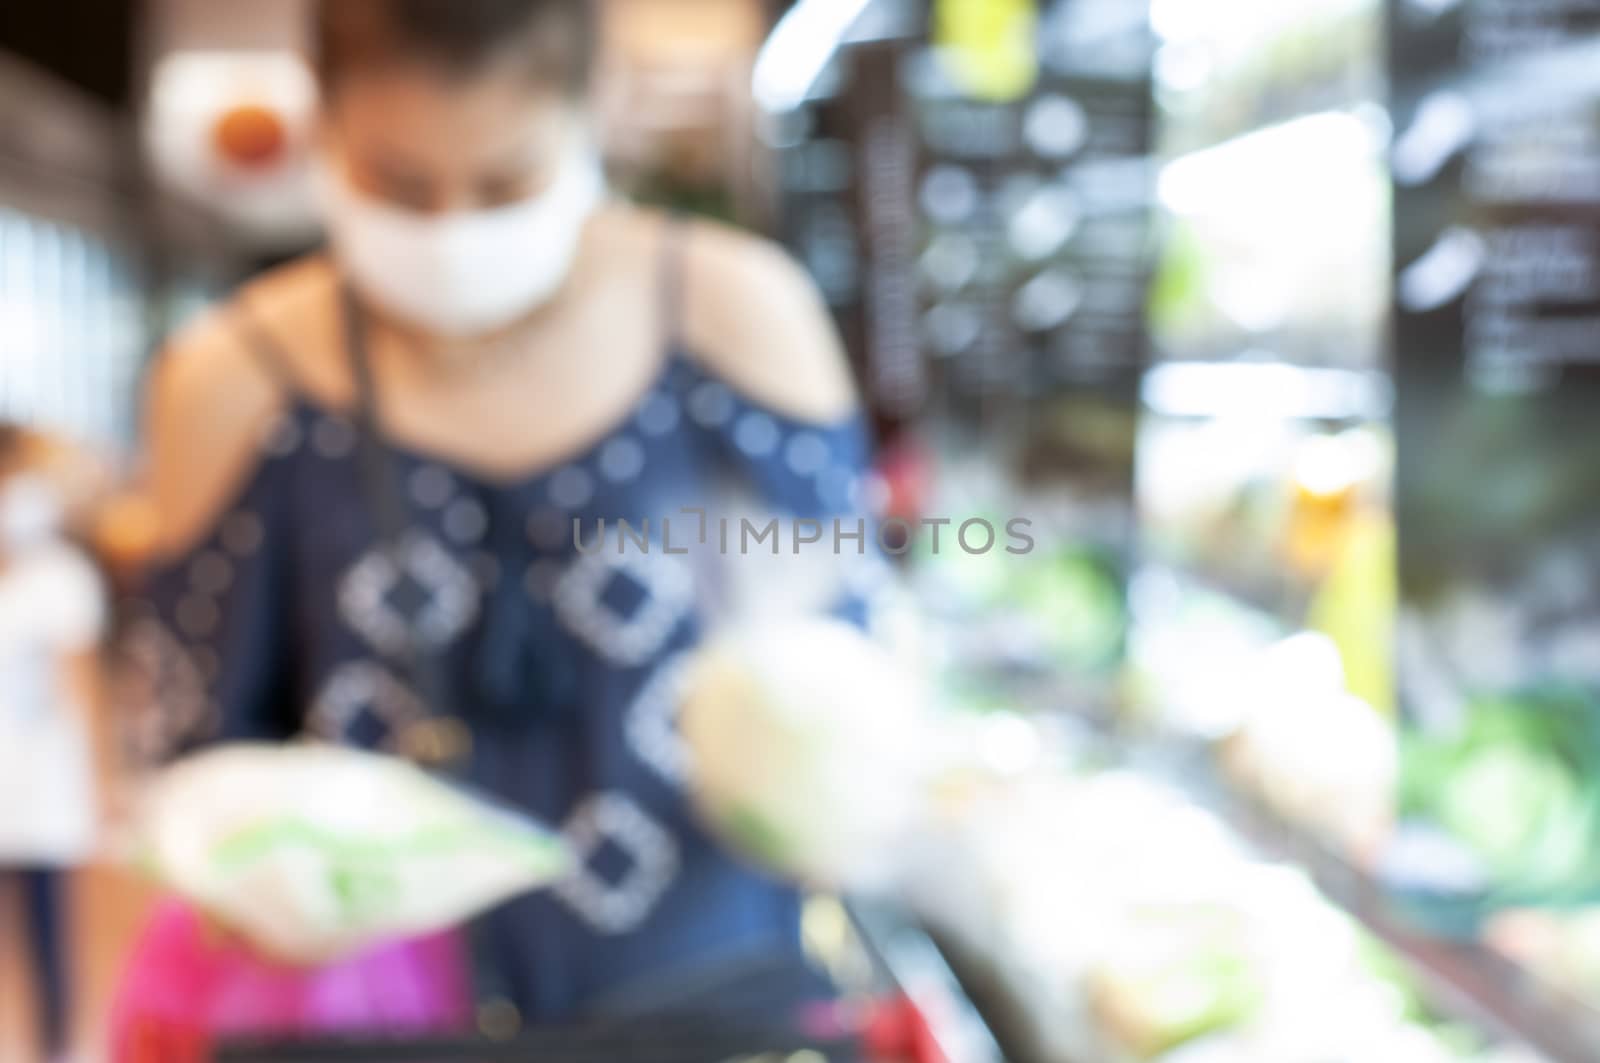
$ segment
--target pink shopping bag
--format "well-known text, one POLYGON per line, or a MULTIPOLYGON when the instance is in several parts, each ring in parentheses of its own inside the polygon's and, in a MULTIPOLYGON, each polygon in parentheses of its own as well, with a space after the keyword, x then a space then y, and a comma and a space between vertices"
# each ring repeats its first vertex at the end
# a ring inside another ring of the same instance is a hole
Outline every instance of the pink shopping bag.
POLYGON ((260 958, 238 943, 220 940, 188 906, 169 900, 158 908, 129 955, 111 1015, 111 1063, 204 1063, 214 1042, 232 1037, 286 1039, 367 1032, 402 1037, 454 1032, 470 1027, 472 1011, 467 967, 460 937, 444 933, 382 946, 334 965, 312 969, 285 967, 260 958))

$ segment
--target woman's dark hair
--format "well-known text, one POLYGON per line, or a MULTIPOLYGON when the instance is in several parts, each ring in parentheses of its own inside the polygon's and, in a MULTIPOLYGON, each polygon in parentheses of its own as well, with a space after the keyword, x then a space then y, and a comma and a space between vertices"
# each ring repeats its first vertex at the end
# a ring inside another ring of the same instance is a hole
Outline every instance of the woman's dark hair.
POLYGON ((595 21, 592 0, 315 0, 312 39, 318 73, 326 92, 335 88, 342 77, 356 70, 401 60, 422 61, 452 76, 468 77, 512 56, 525 58, 530 78, 580 93, 587 85, 595 46, 595 21))

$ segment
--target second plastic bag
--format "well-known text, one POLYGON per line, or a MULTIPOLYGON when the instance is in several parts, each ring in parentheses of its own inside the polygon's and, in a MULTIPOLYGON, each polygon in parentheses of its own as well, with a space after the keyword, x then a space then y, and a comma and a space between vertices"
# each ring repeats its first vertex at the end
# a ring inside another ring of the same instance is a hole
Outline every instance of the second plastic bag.
POLYGON ((414 1038, 470 1028, 473 1012, 469 973, 460 936, 447 932, 378 946, 333 964, 315 968, 293 967, 264 958, 238 939, 227 936, 183 902, 165 901, 146 924, 132 948, 110 1017, 110 1063, 201 1063, 212 1058, 218 1044, 233 1039, 290 1043, 303 1038, 364 1034, 414 1038))

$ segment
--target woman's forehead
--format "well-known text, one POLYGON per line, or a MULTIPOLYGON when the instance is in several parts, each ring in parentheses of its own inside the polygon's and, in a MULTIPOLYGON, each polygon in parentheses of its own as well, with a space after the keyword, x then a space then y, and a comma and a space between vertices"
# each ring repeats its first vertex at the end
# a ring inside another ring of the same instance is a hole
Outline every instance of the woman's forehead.
POLYGON ((571 134, 578 116, 576 102, 566 94, 529 80, 525 71, 495 70, 468 77, 449 77, 434 70, 410 65, 397 65, 352 76, 326 105, 329 128, 347 150, 380 153, 423 164, 491 166, 536 162, 559 150, 571 134))

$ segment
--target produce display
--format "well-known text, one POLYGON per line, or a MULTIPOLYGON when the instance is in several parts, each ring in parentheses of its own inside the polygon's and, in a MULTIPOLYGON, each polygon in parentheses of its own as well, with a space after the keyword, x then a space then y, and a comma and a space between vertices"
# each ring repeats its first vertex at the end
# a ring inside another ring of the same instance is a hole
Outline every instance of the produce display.
POLYGON ((1156 65, 1159 141, 1165 157, 1156 185, 1168 227, 1149 309, 1155 361, 1143 384, 1137 484, 1141 562, 1131 594, 1129 722, 1204 743, 1233 788, 1361 866, 1374 866, 1394 839, 1400 754, 1393 675, 1396 605, 1391 385, 1386 372, 1391 202, 1382 80, 1384 5, 1376 0, 1327 0, 1297 5, 1241 0, 1206 7, 1156 0, 1151 19, 1163 43, 1156 65))
POLYGON ((1467 703, 1462 720, 1452 729, 1406 735, 1400 812, 1440 832, 1460 848, 1460 858, 1451 862, 1452 880, 1438 885, 1443 892, 1491 894, 1557 903, 1599 899, 1594 884, 1600 880, 1600 794, 1594 783, 1600 776, 1600 703, 1591 692, 1577 688, 1545 688, 1514 696, 1484 696, 1467 703))
POLYGON ((1000 664, 1063 671, 1087 676, 1111 674, 1120 665, 1126 632, 1126 604, 1115 559, 1088 545, 1067 541, 1041 545, 1026 557, 950 554, 928 559, 916 574, 926 591, 956 601, 971 623, 961 641, 971 669, 977 673, 1000 664))
POLYGON ((1460 933, 1475 933, 1482 918, 1503 906, 1568 906, 1600 898, 1600 813, 1592 791, 1600 750, 1596 537, 1595 401, 1600 395, 1592 334, 1600 315, 1595 277, 1600 267, 1600 190, 1593 122, 1600 86, 1569 71, 1591 69, 1598 23, 1589 0, 1521 4, 1472 0, 1428 17, 1397 3, 1391 22, 1392 176, 1395 200, 1392 287, 1396 345, 1400 607, 1399 680, 1405 719, 1403 811, 1412 825, 1390 863, 1396 878, 1422 895, 1421 911, 1460 933), (1438 853, 1433 870, 1419 853, 1438 853))
POLYGON ((1046 1058, 1068 1060, 1261 1063, 1484 1060, 1532 1060, 1533 1055, 1495 1047, 1431 1011, 1396 959, 1321 895, 1300 872, 1255 858, 1220 822, 1179 794, 1144 776, 1118 770, 1065 776, 1052 773, 973 789, 947 804, 944 841, 927 856, 944 870, 921 880, 918 903, 933 922, 997 959, 994 975, 1032 1004, 1046 1058))
MULTIPOLYGON (((1260 395, 1261 416, 1187 416, 1150 410, 1141 429, 1138 479, 1139 533, 1147 562, 1177 568, 1280 617, 1286 625, 1331 623, 1348 629, 1354 609, 1383 636, 1384 618, 1394 615, 1392 521, 1387 512, 1391 443, 1383 429, 1366 423, 1330 428, 1323 421, 1273 414, 1270 395, 1260 395)), ((1386 705, 1391 697, 1385 689, 1375 697, 1386 705)))
POLYGON ((1483 938, 1490 947, 1517 963, 1543 981, 1593 1006, 1600 1005, 1600 907, 1590 906, 1560 911, 1545 909, 1509 909, 1492 916, 1484 926, 1483 938))

